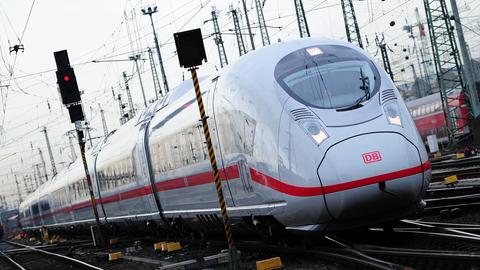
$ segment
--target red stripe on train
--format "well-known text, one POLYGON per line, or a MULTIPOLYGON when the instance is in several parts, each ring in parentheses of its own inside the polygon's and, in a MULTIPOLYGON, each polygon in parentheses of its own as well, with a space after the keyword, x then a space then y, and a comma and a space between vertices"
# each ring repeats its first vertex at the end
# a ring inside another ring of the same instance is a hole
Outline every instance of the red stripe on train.
MULTIPOLYGON (((301 197, 310 196, 317 196, 346 190, 360 187, 380 182, 392 180, 417 174, 430 169, 430 161, 427 160, 424 164, 398 171, 357 180, 345 183, 337 184, 323 187, 319 186, 315 187, 306 187, 291 185, 276 179, 258 171, 250 167, 251 176, 253 181, 259 184, 288 195, 301 197)), ((172 179, 156 183, 157 191, 165 191, 206 184, 215 182, 214 181, 212 172, 204 172, 193 175, 172 179)), ((149 185, 143 187, 134 189, 124 192, 99 199, 96 199, 97 204, 101 203, 106 204, 139 197, 154 193, 149 185)), ((92 206, 89 200, 42 215, 45 218, 64 212, 68 212, 85 208, 92 206)), ((220 170, 220 174, 222 181, 226 181, 236 179, 240 177, 237 165, 234 165, 220 170)), ((36 220, 40 218, 38 215, 30 220, 36 220)))
POLYGON ((252 176, 252 180, 258 183, 288 195, 305 197, 306 196, 317 196, 356 188, 381 182, 388 181, 421 173, 426 170, 430 169, 430 162, 428 161, 423 164, 418 166, 409 168, 402 170, 357 180, 339 184, 331 185, 323 187, 303 187, 291 185, 264 174, 252 168, 250 170, 252 176))

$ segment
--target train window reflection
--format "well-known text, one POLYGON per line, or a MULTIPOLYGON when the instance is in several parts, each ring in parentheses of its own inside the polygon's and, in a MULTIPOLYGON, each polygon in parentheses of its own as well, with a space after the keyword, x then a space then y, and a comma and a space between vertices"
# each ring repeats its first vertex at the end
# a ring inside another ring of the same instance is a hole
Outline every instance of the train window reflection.
POLYGON ((302 102, 314 107, 331 109, 351 106, 360 98, 368 93, 371 97, 378 91, 380 83, 378 71, 370 60, 362 54, 354 49, 342 46, 334 45, 332 46, 320 46, 323 53, 312 55, 304 52, 306 50, 299 50, 288 55, 280 61, 275 70, 275 76, 280 85, 293 97, 302 102))

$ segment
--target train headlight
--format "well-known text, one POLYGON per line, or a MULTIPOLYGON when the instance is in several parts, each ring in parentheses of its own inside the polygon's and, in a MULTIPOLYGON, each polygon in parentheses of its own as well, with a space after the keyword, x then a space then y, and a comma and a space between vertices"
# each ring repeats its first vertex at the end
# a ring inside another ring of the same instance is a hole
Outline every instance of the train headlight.
POLYGON ((311 137, 317 144, 318 145, 328 138, 329 136, 325 130, 318 121, 308 119, 310 120, 303 120, 299 122, 300 124, 311 137))
POLYGON ((389 123, 393 125, 402 126, 402 122, 401 113, 398 103, 396 101, 392 101, 387 103, 386 103, 383 107, 386 117, 389 123))

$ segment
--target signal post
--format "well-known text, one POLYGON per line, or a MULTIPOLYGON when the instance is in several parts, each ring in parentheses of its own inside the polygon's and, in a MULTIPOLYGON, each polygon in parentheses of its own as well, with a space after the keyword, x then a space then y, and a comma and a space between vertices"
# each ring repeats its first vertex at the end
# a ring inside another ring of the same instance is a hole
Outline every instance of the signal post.
POLYGON ((67 107, 71 121, 75 126, 80 149, 81 157, 83 164, 86 179, 89 190, 90 199, 96 222, 96 226, 91 227, 92 234, 95 246, 100 247, 105 245, 105 239, 102 231, 95 197, 92 183, 85 154, 85 146, 84 133, 82 129, 82 123, 85 119, 82 107, 80 94, 74 71, 69 62, 68 54, 66 50, 54 52, 57 69, 56 73, 57 81, 62 99, 62 103, 67 107))
POLYGON ((241 269, 240 262, 240 258, 235 247, 230 225, 230 220, 227 212, 222 185, 217 165, 216 158, 212 143, 206 114, 201 92, 196 71, 198 66, 202 65, 202 61, 206 59, 206 55, 203 42, 202 34, 200 29, 194 29, 192 30, 176 33, 174 35, 178 58, 181 66, 188 69, 191 73, 198 106, 200 114, 200 121, 202 122, 204 134, 208 150, 211 165, 220 208, 225 232, 229 248, 229 257, 230 269, 235 270, 241 269))

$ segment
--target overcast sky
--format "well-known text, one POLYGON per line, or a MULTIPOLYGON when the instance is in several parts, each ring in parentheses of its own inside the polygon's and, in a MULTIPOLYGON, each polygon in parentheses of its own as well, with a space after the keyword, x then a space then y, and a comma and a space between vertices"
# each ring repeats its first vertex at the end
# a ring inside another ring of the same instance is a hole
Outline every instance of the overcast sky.
MULTIPOLYGON (((141 14, 141 8, 151 5, 158 5, 158 13, 154 14, 155 26, 160 39, 161 49, 169 84, 171 89, 182 80, 183 71, 179 68, 172 37, 174 32, 201 27, 205 40, 208 63, 201 67, 200 74, 207 74, 219 66, 217 49, 212 37, 211 9, 214 4, 219 11, 219 21, 229 62, 238 58, 238 51, 233 32, 233 23, 228 12, 230 3, 234 8, 241 7, 240 1, 188 0, 138 1, 130 0, 79 0, 1 0, 0 5, 0 87, 1 92, 0 125, 4 127, 0 140, 0 195, 5 195, 10 203, 17 199, 14 174, 16 174, 20 184, 21 192, 25 196, 24 176, 33 174, 33 165, 40 163, 37 147, 42 149, 50 174, 51 168, 41 128, 46 125, 58 169, 65 167, 71 159, 68 139, 64 133, 73 128, 59 99, 56 85, 54 51, 67 49, 76 73, 79 86, 84 93, 82 97, 84 108, 93 128, 91 137, 98 137, 103 135, 100 113, 100 107, 104 108, 109 130, 119 127, 119 116, 118 101, 112 97, 112 90, 123 95, 126 103, 122 74, 125 70, 129 76, 135 74, 130 83, 134 103, 139 110, 143 105, 138 78, 131 61, 92 63, 92 60, 126 60, 133 52, 143 51, 148 47, 154 47, 152 31, 148 17, 141 14), (17 54, 9 52, 9 47, 22 43, 25 49, 17 54)), ((408 66, 417 60, 412 52, 403 52, 403 48, 413 48, 413 42, 401 28, 407 23, 416 24, 414 8, 419 6, 421 19, 425 18, 422 0, 364 0, 354 1, 363 40, 368 36, 369 44, 366 49, 374 56, 377 51, 374 41, 375 33, 384 33, 387 43, 392 50, 391 55, 396 80, 400 83, 410 80, 412 75, 408 66), (403 60, 406 54, 410 55, 410 61, 403 60), (404 67, 408 72, 399 72, 404 67), (394 27, 390 26, 391 21, 395 22, 394 27)), ((345 32, 341 10, 340 0, 303 0, 311 35, 345 39, 345 32)), ((266 0, 264 10, 271 42, 299 38, 293 0, 266 0)), ((472 30, 465 30, 473 56, 480 57, 480 2, 473 0, 457 0, 464 22, 472 30)), ((143 52, 142 57, 145 61, 139 62, 148 100, 155 98, 147 54, 143 52)), ((253 0, 247 0, 250 19, 254 28, 256 46, 260 48, 261 42, 253 0)), ((252 47, 245 36, 247 47, 252 47)))

